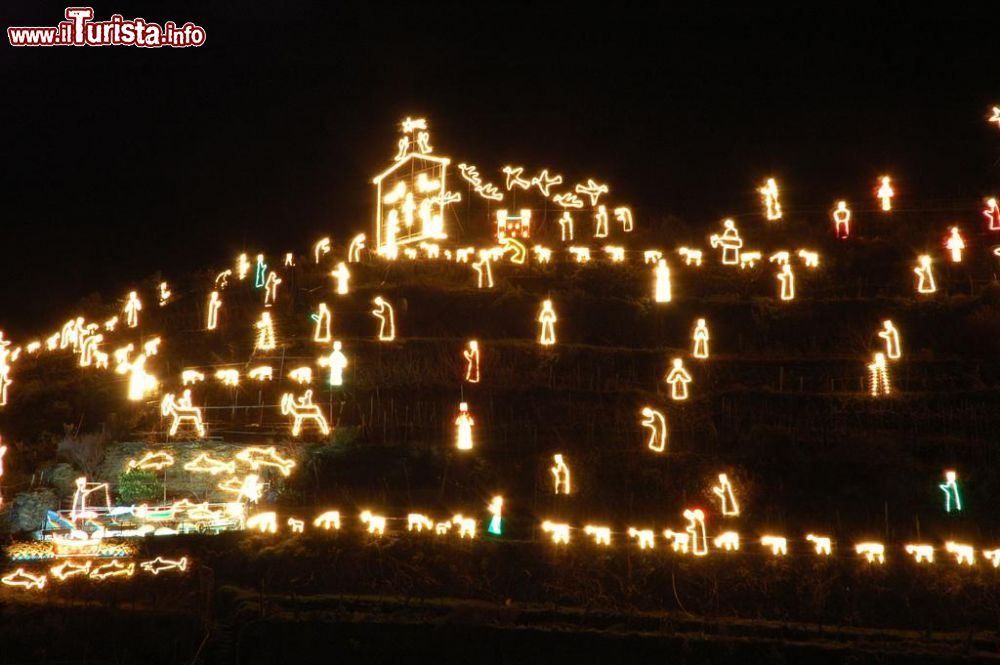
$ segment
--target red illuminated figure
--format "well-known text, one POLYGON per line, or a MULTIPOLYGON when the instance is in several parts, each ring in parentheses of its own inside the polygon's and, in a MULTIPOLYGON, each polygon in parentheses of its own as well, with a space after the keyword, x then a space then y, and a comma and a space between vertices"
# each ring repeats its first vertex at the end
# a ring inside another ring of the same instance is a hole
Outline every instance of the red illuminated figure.
POLYGON ((1000 231, 1000 207, 997 202, 996 198, 991 197, 986 200, 986 207, 983 211, 983 215, 988 219, 988 229, 991 231, 1000 231))

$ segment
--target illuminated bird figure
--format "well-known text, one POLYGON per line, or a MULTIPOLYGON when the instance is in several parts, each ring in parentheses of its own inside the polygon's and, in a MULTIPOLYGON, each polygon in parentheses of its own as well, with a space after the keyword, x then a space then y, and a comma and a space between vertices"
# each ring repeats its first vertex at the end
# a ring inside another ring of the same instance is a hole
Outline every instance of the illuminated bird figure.
POLYGON ((394 312, 392 306, 384 299, 379 295, 372 301, 377 308, 371 312, 379 321, 379 328, 378 337, 379 341, 393 341, 395 338, 395 331, 394 312))
POLYGON ((957 481, 957 473, 952 470, 945 471, 945 483, 938 486, 945 495, 945 509, 947 513, 954 511, 962 511, 962 504, 957 481))
POLYGON ((531 186, 531 182, 528 180, 521 177, 524 170, 524 167, 514 167, 506 166, 502 168, 502 172, 506 175, 506 187, 508 191, 516 187, 526 190, 531 186))
POLYGON ((590 198, 591 206, 597 206, 599 198, 603 195, 609 193, 608 185, 596 183, 593 179, 588 179, 586 185, 577 184, 574 189, 575 193, 585 195, 590 198))
POLYGON ((563 177, 560 175, 549 176, 548 170, 546 169, 539 173, 539 175, 531 179, 531 184, 537 186, 544 197, 548 198, 550 194, 550 187, 563 183, 563 177))

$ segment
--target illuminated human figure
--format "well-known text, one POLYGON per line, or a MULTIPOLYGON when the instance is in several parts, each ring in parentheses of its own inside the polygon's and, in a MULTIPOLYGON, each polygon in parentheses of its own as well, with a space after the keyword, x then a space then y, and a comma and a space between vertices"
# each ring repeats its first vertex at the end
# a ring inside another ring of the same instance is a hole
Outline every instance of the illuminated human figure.
POLYGON ((262 312, 260 319, 255 324, 257 331, 257 335, 255 344, 255 348, 259 350, 273 350, 276 346, 275 334, 271 317, 269 312, 262 312))
POLYGON ((886 212, 891 211, 892 207, 892 200, 895 195, 894 189, 891 184, 891 178, 888 176, 882 176, 880 179, 880 187, 878 188, 876 196, 881 200, 881 209, 886 212))
POLYGON ((609 228, 609 217, 605 206, 600 204, 595 212, 595 230, 594 237, 600 238, 604 238, 608 236, 609 228))
POLYGON ((795 296, 794 274, 789 263, 783 263, 781 270, 776 276, 780 283, 780 299, 786 301, 793 300, 795 296))
POLYGON ((654 300, 659 303, 670 302, 672 297, 671 289, 670 272, 665 260, 661 258, 657 264, 655 271, 655 287, 654 300))
POLYGON ((273 271, 269 272, 265 281, 265 306, 271 306, 276 302, 277 292, 277 287, 283 280, 277 276, 276 272, 273 271))
POLYGON ((722 247, 722 263, 725 265, 739 265, 739 259, 740 251, 743 246, 743 241, 732 219, 727 219, 723 221, 724 226, 724 230, 722 234, 713 234, 710 238, 710 243, 713 248, 722 247))
POLYGON ((870 392, 873 397, 884 396, 891 394, 891 384, 885 354, 878 352, 874 355, 873 362, 868 365, 870 384, 870 392))
POLYGON ((491 516, 487 530, 490 534, 498 536, 502 535, 503 531, 503 522, 502 513, 504 500, 503 497, 498 495, 493 497, 488 505, 488 510, 491 516))
POLYGON ((104 496, 104 504, 101 508, 108 509, 111 504, 109 487, 108 483, 89 483, 84 475, 75 480, 76 489, 74 493, 70 515, 71 522, 75 522, 95 518, 97 514, 90 504, 90 495, 103 490, 104 496))
POLYGON ((340 262, 331 274, 336 282, 336 293, 339 295, 345 295, 349 293, 349 284, 350 274, 349 270, 344 262, 340 262))
POLYGON ((932 262, 930 256, 926 255, 921 255, 918 259, 918 267, 914 268, 914 272, 918 277, 917 291, 924 294, 937 292, 936 285, 932 269, 932 262))
POLYGON ((366 241, 366 235, 363 233, 358 233, 352 240, 349 246, 348 255, 348 262, 356 263, 360 261, 361 257, 361 252, 364 250, 366 241))
POLYGON ((380 322, 378 337, 379 341, 393 341, 395 337, 394 311, 391 305, 379 295, 372 301, 377 308, 371 312, 380 322))
POLYGON ((616 221, 621 222, 623 232, 627 233, 632 231, 634 227, 632 212, 630 208, 626 207, 618 207, 613 210, 616 221))
POLYGON ((766 218, 770 221, 778 220, 782 218, 782 209, 780 204, 778 187, 774 178, 768 178, 764 186, 756 190, 762 195, 766 210, 766 218))
POLYGON ((477 275, 477 285, 479 289, 488 288, 493 288, 494 284, 492 273, 490 255, 487 250, 480 250, 480 260, 471 264, 477 275))
POLYGON ((128 387, 128 399, 132 401, 139 401, 143 399, 145 395, 155 390, 158 384, 157 379, 145 371, 146 356, 140 353, 135 360, 127 363, 124 372, 129 374, 128 387))
POLYGON ((962 511, 962 506, 961 499, 957 482, 957 473, 952 470, 945 471, 945 483, 939 485, 939 487, 945 495, 945 510, 949 513, 953 511, 962 511))
POLYGON ((966 246, 964 239, 957 226, 951 227, 949 236, 945 244, 946 248, 950 251, 952 263, 960 263, 962 260, 962 253, 966 246))
POLYGON ((473 442, 472 429, 475 423, 473 418, 468 411, 468 404, 462 401, 459 406, 459 413, 455 421, 456 429, 456 447, 460 450, 471 450, 473 447, 473 442))
POLYGON ((688 535, 688 540, 691 547, 691 553, 697 556, 704 556, 708 554, 708 542, 706 530, 704 522, 704 513, 701 509, 683 510, 683 517, 689 521, 684 530, 688 535))
POLYGON ((557 495, 562 494, 569 495, 571 491, 570 469, 565 462, 562 454, 555 454, 553 457, 554 465, 549 469, 554 479, 554 493, 557 495))
POLYGON ((254 286, 259 289, 265 286, 265 280, 268 267, 264 260, 264 254, 258 254, 256 258, 255 279, 254 286))
POLYGON ((641 415, 645 418, 641 422, 642 426, 649 429, 649 437, 647 445, 649 449, 655 452, 664 452, 666 444, 668 431, 665 416, 659 411, 655 410, 650 407, 644 407, 641 411, 641 415))
POLYGON ((320 303, 316 314, 310 316, 315 322, 313 341, 323 343, 331 341, 331 313, 325 303, 320 303))
POLYGON ((846 200, 837 201, 837 208, 832 212, 835 225, 835 234, 838 239, 847 239, 850 235, 850 229, 851 211, 848 209, 846 200))
MULTIPOLYGON (((237 259, 237 276, 240 281, 244 280, 248 273, 250 265, 248 261, 246 253, 241 253, 237 259)), ((226 273, 220 273, 220 277, 226 273)), ((225 286, 225 282, 223 282, 223 287, 225 286)))
POLYGON ((574 241, 574 233, 573 218, 570 212, 564 211, 558 222, 560 227, 561 237, 561 241, 574 241))
POLYGON ((135 291, 131 291, 128 295, 124 309, 126 316, 127 326, 130 328, 134 328, 138 326, 138 315, 142 308, 142 304, 135 291))
POLYGON ((334 386, 339 386, 343 385, 343 372, 348 365, 348 361, 345 355, 342 351, 342 343, 338 340, 334 340, 331 354, 319 358, 318 363, 321 367, 329 367, 329 385, 334 386))
POLYGON ((321 257, 331 252, 331 242, 329 237, 324 237, 313 244, 314 263, 318 265, 320 263, 321 257))
POLYGON ((991 231, 1000 231, 1000 206, 999 206, 996 198, 991 197, 991 198, 986 199, 986 207, 983 211, 983 215, 988 219, 988 229, 991 231))
POLYGON ((218 291, 212 291, 209 299, 206 326, 208 330, 213 330, 217 329, 219 311, 222 305, 222 302, 220 297, 218 291))
POLYGON ((467 345, 467 349, 463 350, 463 356, 466 361, 466 367, 465 380, 470 383, 478 383, 480 380, 480 353, 478 341, 474 340, 470 340, 467 345))
POLYGON ((731 483, 728 479, 728 475, 723 473, 718 475, 719 485, 712 487, 712 492, 720 499, 720 511, 724 517, 729 517, 739 516, 740 512, 738 504, 735 498, 731 483))
POLYGON ((876 334, 885 341, 886 353, 887 358, 891 360, 898 360, 901 356, 901 351, 898 331, 891 320, 885 320, 883 323, 883 329, 876 334))
POLYGON ((166 281, 159 283, 159 304, 161 307, 166 305, 171 297, 172 293, 166 281))
POLYGON ((709 356, 709 332, 705 318, 698 318, 692 335, 693 345, 693 357, 700 359, 707 359, 709 356))
POLYGON ((172 417, 172 422, 168 432, 171 437, 176 435, 181 425, 186 422, 192 426, 200 438, 205 438, 206 430, 203 424, 201 410, 200 408, 193 406, 190 389, 185 389, 181 397, 176 400, 173 393, 167 393, 161 402, 161 415, 172 417))
MULTIPOLYGON (((0 479, 4 474, 4 462, 3 464, 4 457, 7 451, 7 447, 3 445, 0 445, 0 479)), ((3 504, 3 499, 1 494, 0 497, 0 508, 3 504)))
POLYGON ((551 300, 547 299, 543 301, 541 309, 537 319, 540 324, 540 330, 539 343, 544 346, 553 345, 556 343, 555 325, 557 318, 551 300))
POLYGON ((688 385, 692 380, 691 376, 683 366, 683 361, 680 357, 672 360, 672 367, 666 376, 665 381, 671 388, 671 398, 678 401, 686 400, 688 397, 688 385))

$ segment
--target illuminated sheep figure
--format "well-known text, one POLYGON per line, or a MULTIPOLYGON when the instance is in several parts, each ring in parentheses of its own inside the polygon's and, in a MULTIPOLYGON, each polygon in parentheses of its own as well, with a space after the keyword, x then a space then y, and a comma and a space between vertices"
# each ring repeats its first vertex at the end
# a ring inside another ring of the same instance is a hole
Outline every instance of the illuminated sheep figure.
POLYGON ((957 543, 952 541, 945 542, 945 551, 953 555, 959 565, 967 565, 972 566, 975 562, 975 550, 971 545, 957 543))
POLYGON ((476 521, 470 518, 466 518, 460 514, 456 514, 452 519, 452 523, 458 526, 458 534, 460 538, 476 538, 476 521))
POLYGON ((604 526, 586 525, 584 528, 584 533, 593 538, 596 545, 610 546, 611 542, 611 531, 609 527, 604 526))
POLYGON ((913 557, 916 563, 934 563, 934 549, 932 545, 926 544, 907 544, 904 548, 905 552, 913 557))
POLYGON ((727 531, 720 534, 714 538, 713 543, 716 548, 725 551, 738 551, 740 548, 740 538, 738 533, 734 531, 727 531))
POLYGON ((627 535, 631 538, 636 539, 638 545, 640 549, 651 549, 655 548, 655 535, 652 529, 637 529, 633 527, 629 527, 627 530, 627 535))
POLYGON ((312 526, 326 530, 339 530, 341 527, 341 520, 339 511, 326 511, 315 518, 312 526))
POLYGON ((425 515, 417 513, 410 513, 407 517, 407 530, 410 531, 422 532, 426 529, 433 529, 433 522, 425 515))
POLYGON ((568 544, 570 541, 570 529, 568 524, 560 523, 555 523, 547 520, 542 523, 541 527, 543 532, 551 534, 551 539, 554 544, 568 544))
POLYGON ((386 527, 386 518, 383 516, 373 514, 370 510, 364 510, 360 516, 360 521, 364 524, 366 524, 368 533, 380 536, 384 535, 386 527))
POLYGON ((284 393, 281 399, 281 411, 283 415, 291 416, 293 420, 291 431, 292 436, 296 437, 300 435, 303 423, 307 421, 313 422, 323 435, 329 435, 330 429, 325 418, 322 413, 319 406, 312 403, 312 390, 308 388, 302 396, 297 399, 290 393, 284 393))
POLYGON ((815 553, 820 556, 830 556, 832 553, 832 540, 828 537, 811 534, 807 534, 806 539, 809 542, 813 543, 815 553))
POLYGON ((190 389, 186 389, 180 398, 176 400, 173 393, 166 394, 161 401, 161 416, 173 418, 169 431, 169 436, 175 436, 181 424, 188 423, 193 427, 199 438, 203 438, 207 435, 202 420, 201 409, 192 405, 190 389))
POLYGON ((873 563, 884 564, 885 560, 885 549, 883 543, 869 542, 855 544, 855 549, 856 553, 864 558, 869 563, 873 563))

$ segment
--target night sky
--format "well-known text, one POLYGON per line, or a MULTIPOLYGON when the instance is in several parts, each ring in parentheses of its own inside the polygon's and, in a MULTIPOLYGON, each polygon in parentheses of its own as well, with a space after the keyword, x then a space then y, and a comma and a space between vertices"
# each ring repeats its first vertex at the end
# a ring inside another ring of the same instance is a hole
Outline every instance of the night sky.
MULTIPOLYGON (((991 103, 1000 103, 1000 73, 994 17, 884 14, 875 5, 844 15, 790 14, 755 6, 736 13, 665 10, 586 12, 580 4, 548 9, 510 4, 442 5, 420 2, 401 10, 387 3, 147 3, 122 2, 94 6, 98 20, 116 13, 160 23, 193 21, 207 29, 207 44, 200 48, 142 50, 130 47, 13 49, 3 38, 3 181, 0 329, 35 335, 60 321, 76 301, 94 291, 115 299, 133 282, 161 269, 168 280, 194 268, 217 267, 243 247, 274 252, 303 248, 325 232, 340 240, 371 225, 371 179, 394 155, 397 121, 408 115, 428 117, 435 151, 494 174, 507 162, 555 168, 569 177, 601 176, 639 211, 639 220, 671 214, 707 229, 722 217, 760 208, 755 188, 768 175, 779 178, 786 214, 824 219, 835 198, 869 199, 877 175, 891 172, 907 205, 942 211, 969 211, 997 185, 1000 130, 984 121, 991 103)), ((66 5, 33 1, 4 3, 3 25, 56 25, 66 5)))

